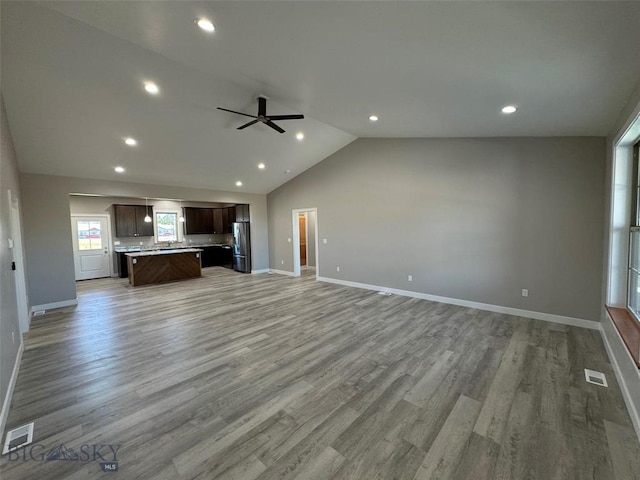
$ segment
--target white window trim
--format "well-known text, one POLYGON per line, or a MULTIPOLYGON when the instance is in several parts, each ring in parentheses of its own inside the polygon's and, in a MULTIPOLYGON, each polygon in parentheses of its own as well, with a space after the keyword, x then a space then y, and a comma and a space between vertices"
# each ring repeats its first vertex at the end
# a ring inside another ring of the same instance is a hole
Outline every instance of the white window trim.
POLYGON ((154 208, 152 214, 153 214, 152 219, 154 226, 154 239, 155 243, 178 243, 183 242, 183 229, 179 220, 182 213, 179 209, 165 208, 154 208), (158 235, 156 217, 157 219, 157 214, 166 214, 164 213, 172 214, 176 214, 177 224, 177 242, 167 242, 159 240, 158 235))

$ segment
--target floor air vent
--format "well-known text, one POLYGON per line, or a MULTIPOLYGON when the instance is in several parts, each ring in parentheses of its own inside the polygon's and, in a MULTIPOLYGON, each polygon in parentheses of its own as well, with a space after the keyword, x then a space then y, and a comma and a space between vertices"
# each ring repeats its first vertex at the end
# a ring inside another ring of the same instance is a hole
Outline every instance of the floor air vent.
POLYGON ((33 440, 34 422, 27 424, 9 431, 6 436, 5 442, 2 453, 3 455, 8 453, 10 449, 17 448, 30 444, 33 440))
POLYGON ((38 316, 43 315, 45 314, 45 310, 38 310, 33 312, 33 316, 38 316))
POLYGON ((608 387, 605 375, 603 373, 587 369, 585 369, 585 377, 587 382, 601 386, 608 387))

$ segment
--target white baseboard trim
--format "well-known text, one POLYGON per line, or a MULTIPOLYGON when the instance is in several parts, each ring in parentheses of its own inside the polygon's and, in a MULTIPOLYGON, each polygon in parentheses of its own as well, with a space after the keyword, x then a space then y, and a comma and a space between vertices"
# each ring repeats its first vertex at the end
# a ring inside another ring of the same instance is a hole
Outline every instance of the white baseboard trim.
POLYGON ((17 353, 12 374, 0 413, 0 439, 4 438, 5 427, 8 416, 12 398, 20 367, 24 347, 24 343, 22 341, 17 353))
POLYGON ((326 282, 347 286, 391 293, 397 295, 423 299, 436 302, 448 304, 505 314, 540 320, 596 330, 600 330, 600 323, 595 321, 557 315, 508 307, 439 296, 417 292, 342 280, 324 277, 318 277, 316 280, 326 282))
MULTIPOLYGON (((617 379, 630 417, 639 440, 640 440, 640 398, 631 393, 629 383, 635 381, 637 386, 640 385, 640 373, 617 328, 608 313, 605 313, 605 317, 604 321, 609 322, 606 329, 604 324, 602 325, 601 334, 603 342, 617 379), (629 378, 623 373, 612 345, 607 334, 611 330, 615 331, 614 337, 618 344, 616 349, 624 357, 621 361, 628 361, 632 368, 626 369, 632 371, 637 375, 636 379, 629 378)), ((636 390, 640 389, 636 386, 636 390)))
POLYGON ((79 300, 75 299, 56 302, 38 305, 31 306, 31 312, 34 312, 53 309, 58 308, 77 305, 79 300))
POLYGON ((274 269, 269 269, 269 273, 282 274, 280 275, 294 276, 294 274, 293 272, 280 270, 274 269))
POLYGON ((269 273, 270 270, 268 268, 266 269, 252 270, 251 273, 254 274, 258 274, 269 273))

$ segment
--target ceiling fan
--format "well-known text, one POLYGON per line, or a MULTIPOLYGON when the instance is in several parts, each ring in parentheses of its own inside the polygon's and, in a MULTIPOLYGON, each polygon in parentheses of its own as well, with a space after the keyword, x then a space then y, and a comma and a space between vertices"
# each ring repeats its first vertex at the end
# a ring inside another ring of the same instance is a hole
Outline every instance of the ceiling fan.
POLYGON ((262 96, 258 96, 258 115, 252 115, 219 107, 216 107, 220 110, 253 118, 255 119, 237 128, 239 131, 259 122, 264 124, 281 133, 285 133, 286 131, 273 122, 273 120, 282 120, 303 119, 304 115, 300 114, 284 115, 277 115, 267 116, 266 111, 266 105, 267 97, 262 96))

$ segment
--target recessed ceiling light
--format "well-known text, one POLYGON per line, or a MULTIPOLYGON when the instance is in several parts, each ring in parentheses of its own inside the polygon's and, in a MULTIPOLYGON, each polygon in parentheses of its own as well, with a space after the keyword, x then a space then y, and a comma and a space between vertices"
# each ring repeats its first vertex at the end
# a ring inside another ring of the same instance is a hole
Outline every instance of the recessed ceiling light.
POLYGON ((151 82, 145 82, 144 85, 145 90, 149 93, 154 95, 159 93, 159 89, 157 85, 155 83, 151 82))
POLYGON ((203 30, 207 32, 213 32, 215 31, 215 27, 211 21, 205 18, 200 18, 195 21, 198 26, 199 27, 203 30))
POLYGON ((241 181, 238 181, 234 184, 239 187, 243 185, 241 181))
POLYGON ((262 170, 266 168, 265 164, 264 163, 260 163, 256 166, 258 166, 258 168, 262 170))
POLYGON ((114 169, 115 172, 118 173, 124 173, 125 171, 125 169, 121 166, 116 166, 114 169))
POLYGON ((134 138, 128 137, 124 139, 125 144, 126 144, 130 146, 135 146, 137 145, 137 141, 134 138))
POLYGON ((502 113, 509 114, 513 113, 517 111, 517 109, 516 107, 511 105, 507 105, 501 109, 502 113))
POLYGON ((380 118, 376 115, 372 115, 368 117, 371 122, 377 122, 379 119, 380 118))
POLYGON ((289 174, 290 172, 290 170, 288 169, 286 170, 284 170, 285 175, 286 174, 289 174))
POLYGON ((296 139, 300 141, 304 139, 304 134, 302 132, 298 132, 296 135, 296 139))

